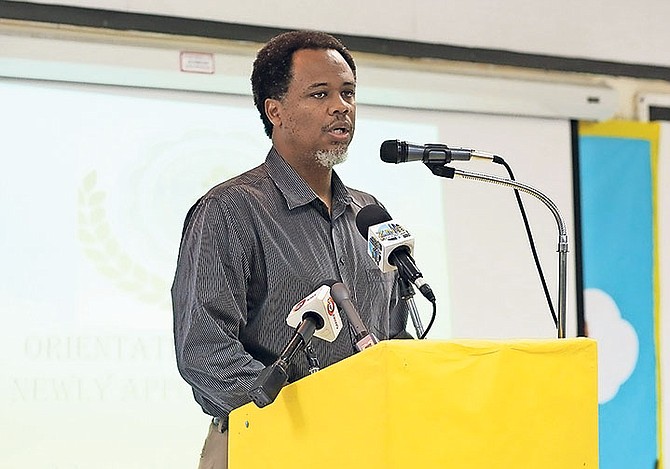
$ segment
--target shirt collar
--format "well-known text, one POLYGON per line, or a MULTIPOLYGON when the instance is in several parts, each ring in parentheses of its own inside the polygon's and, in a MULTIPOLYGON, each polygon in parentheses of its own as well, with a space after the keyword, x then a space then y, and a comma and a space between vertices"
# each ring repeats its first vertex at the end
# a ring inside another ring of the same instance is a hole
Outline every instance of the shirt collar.
MULTIPOLYGON (((267 155, 265 163, 269 175, 286 200, 289 210, 311 203, 319 199, 312 189, 300 176, 282 157, 273 146, 267 155)), ((333 219, 337 216, 351 203, 352 199, 351 195, 335 171, 333 171, 331 184, 333 195, 333 219)))

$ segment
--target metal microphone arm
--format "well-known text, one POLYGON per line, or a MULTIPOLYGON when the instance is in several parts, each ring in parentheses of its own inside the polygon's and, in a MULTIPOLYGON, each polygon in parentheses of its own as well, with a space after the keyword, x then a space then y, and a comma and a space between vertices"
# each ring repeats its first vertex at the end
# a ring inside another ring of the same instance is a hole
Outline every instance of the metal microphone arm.
POLYGON ((566 338, 566 294, 568 239, 566 226, 555 203, 540 191, 528 185, 512 180, 484 174, 480 173, 469 172, 435 163, 424 163, 435 175, 453 179, 455 175, 467 179, 477 180, 502 185, 516 189, 531 195, 535 197, 545 204, 553 214, 557 224, 558 232, 558 287, 558 338, 566 338))

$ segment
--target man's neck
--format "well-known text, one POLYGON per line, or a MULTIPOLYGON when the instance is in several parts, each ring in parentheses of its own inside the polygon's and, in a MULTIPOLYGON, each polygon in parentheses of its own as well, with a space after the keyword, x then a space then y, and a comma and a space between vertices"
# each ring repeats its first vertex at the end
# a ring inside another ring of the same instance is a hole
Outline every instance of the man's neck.
POLYGON ((315 162, 310 165, 304 165, 299 167, 290 162, 289 163, 310 187, 315 193, 325 204, 328 208, 330 213, 332 207, 332 170, 325 167, 315 162))
POLYGON ((277 149, 282 157, 298 174, 324 203, 330 211, 332 207, 332 169, 327 168, 313 159, 296 158, 289 154, 285 155, 278 149, 277 149))

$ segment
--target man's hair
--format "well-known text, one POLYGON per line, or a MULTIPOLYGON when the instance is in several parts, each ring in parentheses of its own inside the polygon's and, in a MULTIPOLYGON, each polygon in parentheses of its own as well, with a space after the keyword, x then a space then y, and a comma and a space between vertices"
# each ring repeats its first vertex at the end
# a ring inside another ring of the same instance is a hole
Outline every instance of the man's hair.
POLYGON ((320 50, 325 49, 333 49, 340 53, 356 77, 356 67, 352 56, 343 44, 336 38, 326 33, 314 31, 293 31, 278 35, 269 41, 258 53, 254 62, 251 79, 254 103, 259 112, 264 125, 266 134, 271 138, 273 125, 265 113, 265 102, 267 98, 281 100, 287 92, 292 76, 293 55, 296 51, 304 49, 320 50))

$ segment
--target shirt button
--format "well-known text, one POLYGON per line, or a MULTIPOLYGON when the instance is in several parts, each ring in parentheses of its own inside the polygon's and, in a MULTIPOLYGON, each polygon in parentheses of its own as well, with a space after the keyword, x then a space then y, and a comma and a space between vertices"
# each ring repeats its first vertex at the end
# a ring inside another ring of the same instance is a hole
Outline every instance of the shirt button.
POLYGON ((345 258, 341 257, 343 258, 340 258, 339 262, 341 265, 345 265, 345 258))

